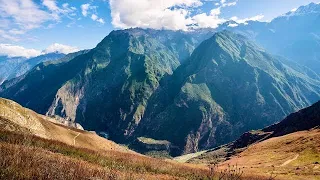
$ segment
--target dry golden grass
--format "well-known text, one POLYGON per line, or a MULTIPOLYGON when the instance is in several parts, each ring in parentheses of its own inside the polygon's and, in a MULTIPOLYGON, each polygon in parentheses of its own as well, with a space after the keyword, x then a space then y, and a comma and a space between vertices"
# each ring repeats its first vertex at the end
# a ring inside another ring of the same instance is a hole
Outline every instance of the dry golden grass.
POLYGON ((93 177, 103 179, 109 179, 110 176, 115 176, 115 179, 140 179, 144 177, 143 179, 205 179, 209 172, 207 168, 196 167, 175 163, 169 162, 133 154, 114 151, 106 151, 102 153, 83 148, 78 148, 56 141, 44 139, 34 136, 13 133, 6 131, 0 131, 0 138, 1 141, 0 145, 1 151, 0 155, 1 161, 1 179, 36 179, 87 179, 93 177))
POLYGON ((0 99, 0 129, 31 134, 48 139, 57 140, 65 143, 70 145, 74 145, 78 147, 86 148, 99 151, 111 150, 124 152, 135 153, 127 148, 119 145, 113 142, 101 137, 94 133, 77 129, 71 127, 67 127, 63 125, 56 123, 54 119, 40 115, 29 109, 23 107, 13 101, 1 98, 0 99))
POLYGON ((229 164, 235 165, 236 164, 240 167, 244 167, 245 171, 251 174, 258 174, 264 176, 269 176, 272 172, 277 175, 277 179, 291 180, 302 180, 306 179, 315 180, 320 180, 320 159, 320 129, 314 129, 314 130, 298 132, 279 137, 269 139, 253 145, 243 152, 220 165, 223 169, 229 164))
MULTIPOLYGON (((0 131, 0 179, 200 179, 215 180, 218 174, 213 175, 209 168, 205 166, 179 163, 170 160, 166 161, 143 156, 130 153, 126 153, 117 151, 109 151, 99 152, 88 149, 75 147, 58 141, 45 139, 35 136, 15 133, 7 131, 0 131)), ((251 177, 241 178, 244 179, 262 179, 255 176, 255 178, 251 177)))
MULTIPOLYGON (((216 180, 219 176, 219 172, 213 172, 207 165, 198 165, 181 163, 171 160, 162 160, 143 156, 113 142, 100 137, 94 133, 68 127, 56 123, 52 120, 48 121, 48 117, 45 117, 23 107, 12 101, 0 98, 0 179, 87 179, 137 179, 141 180, 158 179, 199 179, 216 180)), ((234 180, 230 171, 227 176, 220 180, 234 180)), ((262 178, 255 176, 247 176, 243 179, 257 180, 262 178)))

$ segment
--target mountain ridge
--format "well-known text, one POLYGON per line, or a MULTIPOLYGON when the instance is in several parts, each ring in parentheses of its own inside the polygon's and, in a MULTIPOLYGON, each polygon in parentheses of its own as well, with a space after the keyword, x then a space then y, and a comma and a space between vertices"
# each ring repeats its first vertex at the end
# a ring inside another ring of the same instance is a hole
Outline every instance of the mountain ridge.
POLYGON ((24 74, 33 68, 33 67, 42 62, 51 61, 57 60, 65 56, 65 54, 59 53, 49 53, 47 54, 46 54, 31 58, 17 57, 12 58, 6 57, 5 56, 1 57, 2 61, 0 61, 0 65, 1 69, 0 70, 2 73, 0 76, 0 84, 2 84, 5 80, 9 80, 20 76, 24 74))
MULTIPOLYGON (((224 122, 227 127, 231 125, 228 121, 238 119, 233 117, 232 113, 237 112, 230 105, 235 103, 229 103, 225 104, 226 99, 231 98, 232 90, 226 91, 226 87, 230 87, 230 83, 235 85, 239 81, 246 81, 250 76, 254 85, 257 81, 250 75, 244 77, 243 72, 255 70, 251 73, 260 73, 260 78, 264 76, 264 81, 268 82, 273 79, 274 83, 288 79, 285 78, 299 78, 299 76, 295 76, 293 72, 284 66, 278 61, 273 60, 271 55, 264 54, 264 51, 260 51, 255 48, 250 50, 250 44, 248 40, 242 41, 242 44, 249 43, 248 50, 253 57, 249 56, 245 59, 241 58, 241 48, 235 50, 236 45, 229 42, 226 47, 222 42, 226 42, 226 39, 238 36, 226 31, 222 33, 218 33, 211 38, 205 41, 196 49, 188 62, 177 69, 173 75, 170 83, 160 89, 159 93, 154 95, 153 104, 156 106, 150 110, 146 117, 145 127, 150 127, 149 131, 153 138, 166 139, 172 139, 173 143, 178 144, 185 141, 184 139, 190 130, 189 139, 186 146, 190 148, 183 151, 188 152, 197 151, 205 147, 198 147, 199 142, 204 142, 206 138, 212 138, 211 143, 214 142, 213 139, 217 140, 220 138, 213 138, 215 131, 212 126, 215 117, 219 123, 224 122), (200 103, 199 106, 203 109, 196 119, 191 120, 194 115, 188 113, 197 110, 188 108, 194 101, 200 103), (257 64, 253 59, 264 55, 267 59, 261 60, 262 64, 257 64), (247 69, 240 72, 235 76, 233 71, 237 69, 247 69), (271 76, 269 67, 272 67, 277 70, 271 76), (230 82, 223 85, 217 83, 223 83, 224 79, 230 82), (283 68, 292 73, 282 73, 283 68), (159 127, 159 124, 162 130, 157 130, 151 127, 159 127), (171 88, 178 86, 177 91, 171 88), (235 68, 239 63, 242 67, 235 68), (228 53, 224 53, 231 49, 233 50, 228 53), (210 114, 214 115, 211 121, 210 114), (178 127, 182 129, 175 128, 171 129, 170 127, 178 127), (276 69, 274 63, 278 63, 276 69), (174 120, 178 124, 172 124, 174 120), (199 130, 193 129, 199 126, 199 130), (220 92, 214 89, 221 89, 220 92), (204 122, 199 122, 202 118, 204 122), (215 49, 211 52, 209 49, 215 49), (257 69, 258 65, 261 69, 257 69), (161 105, 162 101, 165 105, 161 105), (263 63, 268 62, 267 65, 263 63), (221 82, 217 79, 223 80, 221 82), (189 123, 189 126, 185 126, 189 123), (181 137, 178 141, 178 137, 181 137)), ((273 120, 269 120, 274 122, 293 111, 309 103, 299 105, 299 99, 294 100, 284 96, 281 94, 275 102, 274 107, 269 106, 270 110, 269 116, 273 114, 273 120), (278 115, 272 113, 278 112, 278 115), (283 105, 278 104, 280 101, 283 105), (273 108, 278 106, 279 108, 273 108)), ((261 107, 265 104, 264 99, 269 96, 272 100, 275 96, 270 96, 265 92, 261 92, 267 97, 263 97, 257 90, 259 96, 255 97, 258 103, 260 100, 261 107)), ((260 89, 270 89, 274 94, 278 93, 278 88, 272 84, 260 89)), ((230 129, 228 133, 224 132, 224 137, 228 136, 231 138, 219 143, 227 142, 232 139, 232 136, 236 136, 241 134, 230 135, 230 129)), ((316 89, 308 89, 315 93, 314 97, 308 96, 315 101, 319 95, 316 89)), ((244 97, 250 96, 246 89, 243 93, 244 97)), ((255 112, 267 112, 265 107, 255 112)), ((219 135, 219 130, 229 129, 225 127, 223 128, 216 128, 219 135)), ((266 122, 265 120, 261 120, 261 116, 257 115, 256 119, 266 122)), ((258 122, 257 126, 253 126, 246 130, 258 128, 258 122)), ((297 82, 305 83, 303 78, 297 82)), ((286 82, 289 89, 294 88, 286 82)), ((245 104, 245 97, 240 101, 245 104)), ((253 106, 249 107, 248 111, 252 111, 253 106)), ((147 131, 142 126, 141 132, 147 131)), ((320 82, 311 80, 317 85, 320 82)), ((206 147, 218 145, 214 143, 206 147)), ((236 94, 233 99, 239 99, 236 94)), ((241 84, 236 85, 240 87, 244 85, 239 83, 241 84)), ((243 122, 246 122, 245 117, 243 117, 243 122)), ((281 84, 278 84, 279 87, 283 88, 281 84)), ((237 113, 241 114, 242 109, 237 113)), ((233 41, 237 44, 237 39, 233 41)), ((146 136, 142 132, 141 136, 146 136)), ((270 100, 267 101, 270 105, 270 100)), ((292 98, 295 98, 293 94, 292 98)))
POLYGON ((0 91, 2 97, 12 98, 23 105, 43 114, 53 116, 57 115, 83 125, 85 129, 92 130, 105 134, 117 142, 129 144, 140 137, 153 138, 157 140, 168 140, 175 146, 179 147, 175 154, 194 152, 223 144, 234 139, 242 133, 251 129, 258 129, 275 122, 292 112, 316 101, 319 97, 319 80, 309 77, 307 73, 299 71, 303 68, 298 65, 292 68, 277 57, 270 54, 246 37, 227 31, 216 33, 209 38, 210 30, 200 34, 179 32, 136 29, 113 31, 92 50, 77 53, 67 57, 65 61, 44 63, 40 64, 27 74, 2 85, 0 91), (189 56, 191 47, 195 48, 189 58, 183 59, 189 56), (179 46, 187 44, 184 48, 177 50, 179 46), (201 39, 205 40, 198 46, 201 39))

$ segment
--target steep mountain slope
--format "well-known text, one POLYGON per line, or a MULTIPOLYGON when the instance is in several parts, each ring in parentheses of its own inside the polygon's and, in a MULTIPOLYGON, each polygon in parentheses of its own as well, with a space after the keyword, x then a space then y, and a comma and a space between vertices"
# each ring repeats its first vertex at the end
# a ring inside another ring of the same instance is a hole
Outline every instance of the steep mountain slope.
POLYGON ((71 57, 65 62, 46 63, 40 64, 24 76, 5 83, 1 87, 0 93, 2 97, 6 97, 15 100, 23 105, 43 114, 54 115, 59 115, 80 123, 87 129, 106 132, 110 138, 120 141, 125 136, 130 135, 134 128, 139 122, 144 113, 147 100, 158 86, 160 79, 172 73, 185 59, 202 40, 208 36, 208 33, 192 33, 149 30, 135 29, 119 31, 111 32, 96 48, 85 54, 71 57))
MULTIPOLYGON (((320 101, 311 106, 291 114, 281 121, 280 122, 260 130, 251 131, 245 133, 241 136, 235 141, 228 144, 212 150, 205 152, 201 155, 189 160, 191 162, 204 162, 208 163, 212 161, 218 161, 225 160, 226 157, 229 157, 234 155, 238 155, 239 152, 245 151, 256 143, 258 147, 266 141, 266 143, 273 142, 272 138, 278 141, 286 141, 287 138, 298 138, 297 142, 299 142, 306 138, 302 136, 316 135, 315 141, 318 141, 320 138, 319 134, 320 120, 320 101), (266 140, 270 139, 269 141, 266 140)), ((303 150, 312 149, 310 145, 305 147, 303 143, 294 143, 294 148, 298 148, 303 150)), ((266 146, 265 149, 273 150, 274 148, 266 146)), ((292 143, 287 143, 283 148, 290 144, 292 143)), ((313 143, 318 147, 319 143, 313 143)), ((319 153, 320 149, 317 149, 318 153, 319 153)))
MULTIPOLYGON (((215 163, 220 162, 220 168, 226 167, 228 164, 233 165, 237 164, 239 167, 243 167, 252 174, 269 174, 272 172, 280 179, 317 179, 320 174, 320 165, 319 167, 320 157, 320 102, 318 102, 313 105, 290 115, 280 122, 271 126, 265 128, 261 130, 248 132, 242 135, 240 138, 233 142, 215 149, 204 152, 200 155, 188 155, 193 158, 188 160, 188 162, 197 163, 215 163)), ((180 160, 186 159, 188 157, 181 157, 177 159, 180 160)))
POLYGON ((4 131, 12 131, 18 133, 33 135, 43 138, 53 140, 59 141, 67 144, 72 145, 83 148, 91 149, 97 151, 103 151, 112 150, 122 152, 134 153, 133 152, 124 147, 120 146, 113 142, 100 137, 94 133, 74 128, 73 127, 81 128, 80 124, 68 124, 68 126, 63 126, 66 122, 64 119, 60 118, 59 119, 47 117, 36 113, 34 111, 24 108, 18 104, 10 100, 0 98, 0 130, 4 131))
POLYGON ((308 105, 319 99, 319 81, 311 78, 292 69, 251 42, 245 37, 224 31, 203 42, 194 52, 188 62, 178 68, 172 76, 160 86, 150 99, 145 116, 141 121, 137 136, 147 136, 157 139, 165 139, 180 147, 182 151, 186 153, 193 152, 223 144, 231 141, 242 133, 251 129, 258 129, 275 122, 292 112, 308 105))
POLYGON ((312 3, 308 5, 299 7, 296 11, 292 11, 287 13, 282 16, 276 18, 269 23, 261 22, 251 22, 247 25, 240 25, 235 28, 225 27, 228 29, 245 35, 254 39, 271 53, 278 54, 307 67, 319 74, 320 74, 320 55, 319 51, 320 47, 320 4, 312 3))
POLYGON ((52 61, 44 62, 39 64, 27 73, 17 78, 11 80, 4 83, 0 86, 0 91, 1 97, 6 97, 16 101, 25 106, 32 109, 39 113, 44 114, 48 111, 47 110, 52 102, 58 89, 68 80, 73 77, 83 68, 86 61, 86 55, 87 51, 81 51, 79 52, 70 54, 57 61, 52 61))
POLYGON ((59 53, 48 53, 50 54, 40 55, 40 56, 28 59, 20 57, 16 58, 1 57, 0 66, 0 73, 1 71, 0 78, 0 84, 2 84, 5 80, 9 80, 22 75, 27 72, 31 69, 38 64, 42 62, 51 61, 59 59, 65 56, 65 54, 59 53))

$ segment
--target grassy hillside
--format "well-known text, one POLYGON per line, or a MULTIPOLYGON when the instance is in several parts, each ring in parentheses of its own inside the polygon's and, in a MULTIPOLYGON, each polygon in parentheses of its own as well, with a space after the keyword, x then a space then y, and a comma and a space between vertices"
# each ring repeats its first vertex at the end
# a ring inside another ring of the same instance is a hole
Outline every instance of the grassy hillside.
POLYGON ((236 165, 243 167, 253 174, 268 174, 273 171, 273 172, 279 179, 290 180, 288 179, 297 180, 311 179, 315 180, 320 179, 320 129, 315 129, 308 131, 302 131, 279 137, 272 138, 262 142, 252 145, 246 150, 227 161, 221 164, 222 169, 229 164, 236 165))
MULTIPOLYGON (((206 165, 197 165, 182 163, 170 160, 157 159, 141 155, 130 150, 113 142, 98 136, 94 133, 62 125, 56 120, 36 113, 19 105, 12 101, 0 98, 0 179, 122 179, 206 179, 211 180, 218 179, 220 175, 215 171, 206 165)), ((253 177, 249 174, 243 174, 244 179, 262 179, 256 176, 253 177)), ((232 176, 233 172, 231 172, 223 179, 228 179, 232 176)), ((147 142, 154 143, 149 138, 142 139, 147 142)))
POLYGON ((105 139, 99 136, 92 132, 85 131, 78 129, 62 125, 57 119, 55 119, 40 115, 31 110, 24 108, 18 104, 12 101, 0 98, 0 130, 17 132, 25 134, 35 135, 47 139, 56 140, 67 144, 99 151, 111 150, 115 150, 123 152, 129 152, 134 153, 126 148, 111 141, 105 139))
POLYGON ((320 110, 320 101, 311 106, 290 115, 280 122, 260 130, 247 132, 235 141, 217 148, 197 153, 187 155, 175 158, 176 161, 200 164, 219 164, 219 168, 225 169, 231 165, 236 165, 243 168, 248 174, 270 176, 271 173, 279 179, 319 179, 320 175, 320 118, 319 114, 320 110))
POLYGON ((189 178, 193 179, 199 177, 203 178, 208 174, 208 170, 204 168, 195 168, 190 166, 171 163, 134 154, 114 151, 99 152, 83 148, 77 148, 58 141, 50 140, 45 139, 30 135, 25 135, 7 131, 0 131, 0 146, 1 152, 0 156, 2 160, 0 174, 1 179, 30 179, 37 178, 41 179, 45 178, 54 179, 87 179, 91 178, 114 179, 138 179, 144 177, 148 179, 171 179, 176 176, 179 179, 189 178))

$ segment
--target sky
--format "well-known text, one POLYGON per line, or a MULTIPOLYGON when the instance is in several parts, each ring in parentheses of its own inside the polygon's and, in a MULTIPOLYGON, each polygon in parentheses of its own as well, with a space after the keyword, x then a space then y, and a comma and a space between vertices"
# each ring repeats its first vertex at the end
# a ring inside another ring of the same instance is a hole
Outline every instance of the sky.
POLYGON ((64 53, 74 52, 83 49, 89 49, 93 48, 106 36, 113 30, 135 27, 160 29, 181 30, 187 31, 196 28, 204 28, 208 27, 215 28, 225 21, 233 20, 239 23, 245 23, 249 20, 264 21, 270 21, 274 18, 301 6, 306 5, 312 2, 318 3, 320 0, 0 0, 0 55, 4 55, 12 57, 21 56, 28 57, 32 57, 47 53, 58 51, 64 53))

